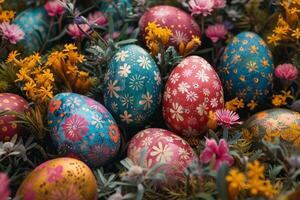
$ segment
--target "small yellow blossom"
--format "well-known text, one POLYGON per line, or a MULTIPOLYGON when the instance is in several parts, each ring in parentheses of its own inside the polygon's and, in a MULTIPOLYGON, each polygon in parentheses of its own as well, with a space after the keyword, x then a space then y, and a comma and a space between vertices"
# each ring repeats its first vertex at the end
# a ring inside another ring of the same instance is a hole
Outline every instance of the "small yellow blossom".
POLYGON ((215 130, 217 127, 217 119, 215 113, 216 112, 210 111, 209 112, 207 126, 209 129, 215 130))
POLYGON ((247 106, 250 110, 254 110, 257 106, 257 103, 253 100, 251 100, 247 105, 247 106))

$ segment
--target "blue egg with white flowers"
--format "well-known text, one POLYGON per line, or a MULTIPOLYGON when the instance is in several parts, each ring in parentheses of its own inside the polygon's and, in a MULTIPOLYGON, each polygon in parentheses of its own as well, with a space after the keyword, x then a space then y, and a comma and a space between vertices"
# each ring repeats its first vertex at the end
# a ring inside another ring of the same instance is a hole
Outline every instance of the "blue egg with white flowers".
POLYGON ((155 62, 149 54, 142 48, 136 45, 127 45, 120 48, 115 54, 109 64, 108 70, 104 79, 104 102, 106 107, 114 116, 117 121, 126 128, 138 128, 147 124, 159 106, 161 101, 161 95, 162 89, 160 72, 155 62))
POLYGON ((235 98, 243 99, 246 106, 249 102, 253 102, 260 106, 266 103, 272 92, 273 82, 274 67, 271 53, 264 40, 258 35, 252 32, 242 32, 233 38, 224 51, 223 55, 222 55, 218 69, 219 75, 223 84, 224 92, 226 100, 231 100, 235 98))

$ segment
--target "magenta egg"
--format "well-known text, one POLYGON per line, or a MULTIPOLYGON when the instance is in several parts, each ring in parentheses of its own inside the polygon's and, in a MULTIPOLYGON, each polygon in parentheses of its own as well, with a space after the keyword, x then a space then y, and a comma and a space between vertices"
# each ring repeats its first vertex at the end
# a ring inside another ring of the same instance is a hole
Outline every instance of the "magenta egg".
POLYGON ((200 29, 198 25, 194 19, 187 13, 175 7, 171 6, 162 5, 160 6, 156 6, 150 9, 146 12, 144 14, 141 18, 139 22, 139 26, 141 33, 142 38, 145 38, 146 32, 145 34, 145 29, 149 22, 155 22, 162 27, 167 27, 172 31, 173 35, 170 40, 170 46, 178 47, 181 42, 185 43, 190 42, 194 35, 200 37, 201 33, 200 34, 200 29))
POLYGON ((192 148, 190 146, 186 141, 178 136, 167 130, 156 128, 150 128, 145 130, 144 130, 135 135, 129 143, 128 152, 128 156, 135 164, 150 168, 154 166, 159 163, 163 163, 162 170, 164 170, 166 178, 166 183, 169 184, 173 183, 179 180, 183 177, 183 170, 193 162, 193 161, 198 159, 192 148), (142 154, 145 153, 145 155, 142 154))
MULTIPOLYGON (((23 98, 22 97, 15 94, 7 93, 1 93, 0 96, 0 112, 6 111, 23 112, 29 108, 28 102, 23 98)), ((12 122, 16 120, 16 116, 10 115, 7 115, 0 117, 0 141, 7 140, 8 140, 16 134, 20 132, 16 123, 12 122)))
POLYGON ((198 56, 191 56, 184 59, 179 65, 175 67, 167 81, 165 88, 163 99, 163 115, 166 123, 176 134, 187 136, 196 136, 201 134, 207 130, 208 115, 210 111, 214 111, 218 109, 223 108, 224 104, 223 89, 221 82, 216 72, 206 60, 198 56))

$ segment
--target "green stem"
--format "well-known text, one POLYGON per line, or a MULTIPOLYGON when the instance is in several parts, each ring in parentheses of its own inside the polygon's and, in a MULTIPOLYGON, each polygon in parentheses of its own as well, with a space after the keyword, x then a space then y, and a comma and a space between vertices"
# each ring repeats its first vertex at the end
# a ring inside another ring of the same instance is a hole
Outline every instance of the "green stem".
POLYGON ((51 17, 51 21, 50 21, 48 33, 45 40, 43 45, 41 49, 40 50, 40 54, 42 54, 44 50, 45 49, 47 44, 49 40, 50 34, 51 34, 54 22, 54 17, 51 17))

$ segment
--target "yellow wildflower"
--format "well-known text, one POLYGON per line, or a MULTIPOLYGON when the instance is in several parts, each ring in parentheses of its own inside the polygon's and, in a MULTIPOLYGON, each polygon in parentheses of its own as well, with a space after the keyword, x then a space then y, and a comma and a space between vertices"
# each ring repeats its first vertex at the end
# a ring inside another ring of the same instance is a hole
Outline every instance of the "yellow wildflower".
POLYGON ((200 45, 201 45, 201 43, 200 38, 196 36, 192 36, 192 40, 190 41, 185 45, 184 41, 180 42, 179 49, 179 53, 182 55, 186 55, 192 51, 194 49, 200 45))
POLYGON ((73 44, 65 44, 64 47, 64 51, 63 49, 64 52, 75 51, 77 50, 77 47, 73 44))
POLYGON ((215 130, 217 127, 217 119, 215 113, 216 112, 210 111, 209 112, 207 126, 209 129, 215 130))
POLYGON ((281 93, 285 96, 283 97, 293 99, 295 98, 291 95, 291 91, 284 91, 282 89, 281 93))
POLYGON ((286 99, 286 97, 282 95, 273 95, 272 103, 275 107, 279 107, 287 104, 286 99))
POLYGON ((247 106, 250 110, 254 110, 256 108, 257 104, 254 100, 251 100, 247 105, 247 106))
POLYGON ((295 28, 297 29, 293 30, 293 32, 292 36, 296 38, 298 40, 300 37, 300 29, 299 28, 295 28))
POLYGON ((10 63, 16 61, 16 57, 20 55, 21 54, 17 52, 19 51, 14 51, 10 52, 7 59, 6 58, 6 63, 10 63))
POLYGON ((261 165, 261 163, 257 160, 252 163, 248 163, 247 166, 247 171, 248 169, 247 175, 248 179, 255 179, 264 178, 264 171, 265 169, 263 165, 261 165))
POLYGON ((242 173, 237 169, 231 169, 226 177, 226 180, 228 184, 228 191, 231 198, 233 199, 237 196, 240 191, 244 189, 245 185, 245 181, 246 179, 244 174, 242 173))

